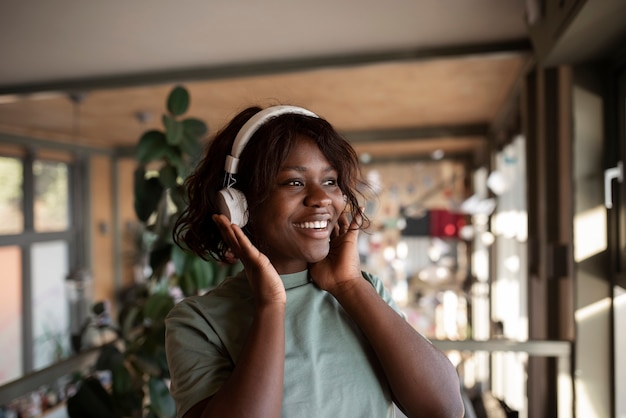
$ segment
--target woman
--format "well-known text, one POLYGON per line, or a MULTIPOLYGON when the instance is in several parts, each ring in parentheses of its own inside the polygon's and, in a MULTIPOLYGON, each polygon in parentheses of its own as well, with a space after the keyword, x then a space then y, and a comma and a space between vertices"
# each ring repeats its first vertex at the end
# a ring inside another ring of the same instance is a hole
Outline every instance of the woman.
POLYGON ((358 230, 368 222, 359 206, 358 193, 361 183, 356 153, 328 122, 305 109, 289 106, 276 106, 265 109, 249 108, 240 113, 216 136, 196 170, 186 181, 190 204, 175 226, 175 241, 203 258, 213 257, 227 262, 240 259, 245 269, 205 295, 186 299, 175 306, 167 318, 166 348, 171 376, 171 388, 179 417, 341 417, 394 417, 393 402, 410 417, 462 417, 463 409, 457 372, 447 358, 409 325, 377 278, 361 271, 357 246, 358 230))

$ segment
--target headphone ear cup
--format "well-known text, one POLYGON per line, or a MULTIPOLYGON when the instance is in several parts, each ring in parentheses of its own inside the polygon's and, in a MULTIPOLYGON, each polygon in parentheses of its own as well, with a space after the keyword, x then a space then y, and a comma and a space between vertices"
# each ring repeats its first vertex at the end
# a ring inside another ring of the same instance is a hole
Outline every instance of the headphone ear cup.
POLYGON ((248 221, 247 201, 243 193, 237 189, 231 188, 225 188, 220 190, 217 197, 217 204, 221 214, 223 214, 229 218, 232 223, 242 227, 246 225, 248 221))

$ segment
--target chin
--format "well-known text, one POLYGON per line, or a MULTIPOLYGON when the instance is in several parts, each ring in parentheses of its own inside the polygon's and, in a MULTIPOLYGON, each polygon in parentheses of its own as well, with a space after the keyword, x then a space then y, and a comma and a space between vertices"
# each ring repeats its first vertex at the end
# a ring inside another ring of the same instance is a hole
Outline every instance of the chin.
POLYGON ((317 263, 323 260, 328 256, 329 251, 328 247, 325 251, 317 251, 310 253, 305 257, 307 261, 307 263, 312 264, 317 263))

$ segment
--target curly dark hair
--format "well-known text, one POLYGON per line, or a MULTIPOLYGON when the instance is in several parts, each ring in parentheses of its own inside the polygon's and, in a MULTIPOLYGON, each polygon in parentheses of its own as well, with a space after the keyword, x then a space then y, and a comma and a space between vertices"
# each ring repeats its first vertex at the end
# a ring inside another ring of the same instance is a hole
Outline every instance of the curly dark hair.
MULTIPOLYGON (((331 165, 338 173, 338 185, 347 198, 348 210, 353 218, 359 214, 363 220, 359 228, 367 226, 369 221, 359 206, 359 197, 363 197, 365 183, 362 178, 357 154, 352 147, 325 119, 289 113, 271 118, 255 132, 241 153, 235 187, 245 195, 249 212, 253 212, 268 198, 282 164, 301 136, 313 139, 331 165)), ((226 156, 230 154, 235 137, 243 125, 262 108, 250 107, 239 113, 220 131, 208 145, 203 158, 184 183, 188 205, 175 223, 173 237, 175 243, 206 260, 210 257, 223 262, 232 261, 227 255, 228 249, 211 215, 219 213, 216 196, 223 187, 225 172, 224 168, 226 156)), ((253 243, 257 242, 250 227, 243 228, 253 243)))

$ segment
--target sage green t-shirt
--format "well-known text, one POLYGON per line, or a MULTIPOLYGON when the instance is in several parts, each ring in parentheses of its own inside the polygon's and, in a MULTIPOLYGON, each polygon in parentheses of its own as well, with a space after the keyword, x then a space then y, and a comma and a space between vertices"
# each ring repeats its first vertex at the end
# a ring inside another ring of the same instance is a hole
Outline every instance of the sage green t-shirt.
MULTIPOLYGON (((369 345, 358 328, 332 295, 320 289, 308 279, 308 271, 281 276, 287 292, 285 328, 286 340, 285 371, 283 391, 282 418, 338 418, 365 417, 382 418, 395 416, 389 387, 369 345)), ((186 298, 174 307, 166 320, 166 349, 171 378, 171 392, 177 406, 177 414, 180 418, 195 404, 217 392, 233 371, 252 322, 253 300, 247 280, 243 272, 228 279, 205 295, 186 298)), ((401 314, 379 279, 363 272, 364 279, 369 281, 384 300, 401 314)))

